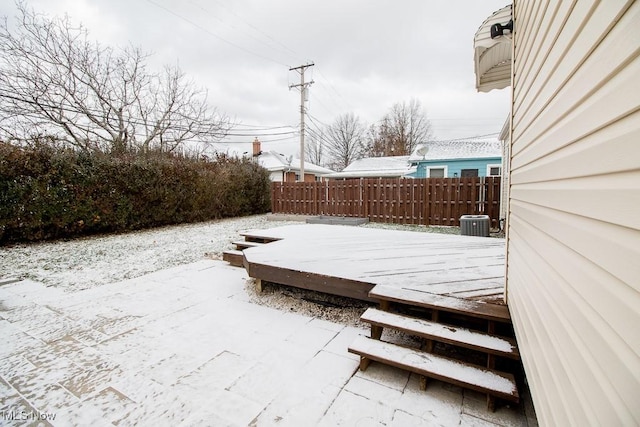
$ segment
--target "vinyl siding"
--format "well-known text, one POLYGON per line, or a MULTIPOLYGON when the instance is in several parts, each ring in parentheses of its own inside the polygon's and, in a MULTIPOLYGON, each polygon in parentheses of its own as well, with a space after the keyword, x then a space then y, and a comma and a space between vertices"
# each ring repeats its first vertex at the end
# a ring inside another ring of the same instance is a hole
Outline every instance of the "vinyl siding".
POLYGON ((608 0, 596 1, 514 1, 514 35, 513 94, 507 242, 507 297, 539 421, 544 425, 640 425, 640 331, 640 132, 640 2, 608 0))

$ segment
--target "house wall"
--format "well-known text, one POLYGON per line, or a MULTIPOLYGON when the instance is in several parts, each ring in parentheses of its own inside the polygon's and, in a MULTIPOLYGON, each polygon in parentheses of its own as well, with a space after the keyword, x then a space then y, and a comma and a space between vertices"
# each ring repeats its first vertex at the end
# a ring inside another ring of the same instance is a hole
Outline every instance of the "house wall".
POLYGON ((283 182, 284 178, 284 172, 282 171, 274 171, 270 172, 270 180, 273 182, 283 182))
POLYGON ((480 177, 487 176, 487 165, 492 164, 501 165, 501 157, 494 157, 496 158, 473 159, 461 160, 423 161, 419 162, 415 178, 424 178, 428 177, 427 172, 427 168, 432 167, 442 167, 446 166, 447 172, 446 178, 451 178, 455 176, 460 177, 462 169, 478 169, 478 176, 480 177))
MULTIPOLYGON (((271 180, 275 182, 296 182, 296 176, 297 172, 293 171, 285 172, 281 171, 271 173, 271 180), (277 172, 278 176, 274 176, 277 172)), ((316 175, 310 174, 305 173, 305 177, 304 182, 316 182, 316 175)))
POLYGON ((611 0, 587 1, 514 0, 514 50, 510 194, 507 239, 507 297, 538 419, 542 425, 640 425, 640 143, 640 2, 611 0))

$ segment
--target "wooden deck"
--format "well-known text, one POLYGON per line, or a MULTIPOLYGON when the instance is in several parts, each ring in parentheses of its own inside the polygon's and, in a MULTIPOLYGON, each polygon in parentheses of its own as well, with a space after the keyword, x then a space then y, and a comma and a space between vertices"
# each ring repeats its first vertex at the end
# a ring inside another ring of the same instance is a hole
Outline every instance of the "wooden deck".
POLYGON ((369 292, 376 284, 444 296, 502 304, 504 291, 504 239, 389 230, 327 225, 306 224, 280 227, 244 233, 246 239, 272 240, 268 244, 243 250, 244 265, 251 277, 265 281, 334 294, 374 302, 378 300, 369 296, 369 292))
POLYGON ((515 374, 495 369, 497 358, 519 361, 519 352, 512 334, 510 313, 504 302, 504 239, 363 228, 343 226, 306 224, 245 233, 245 239, 267 243, 256 247, 247 247, 236 242, 237 247, 242 247, 243 264, 251 277, 258 279, 258 287, 266 281, 379 303, 380 310, 369 308, 360 319, 371 326, 371 338, 359 336, 347 349, 360 356, 360 368, 364 371, 372 360, 416 373, 421 377, 421 388, 425 388, 430 378, 486 393, 488 410, 495 410, 496 398, 512 402, 520 402, 515 374), (385 328, 422 339, 420 347, 410 347, 394 341, 393 334, 382 335, 385 328), (452 359, 444 348, 436 348, 435 343, 470 350, 475 355, 451 351, 452 359), (477 354, 484 354, 486 367, 477 364, 477 354), (496 334, 498 327, 509 335, 496 334), (417 318, 410 315, 417 310, 417 318))

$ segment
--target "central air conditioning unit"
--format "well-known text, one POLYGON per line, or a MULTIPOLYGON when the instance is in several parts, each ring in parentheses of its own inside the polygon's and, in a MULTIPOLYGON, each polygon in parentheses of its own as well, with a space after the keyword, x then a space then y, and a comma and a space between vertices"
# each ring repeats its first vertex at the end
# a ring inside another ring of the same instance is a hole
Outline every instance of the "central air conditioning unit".
POLYGON ((488 215, 462 215, 460 218, 461 235, 474 236, 489 237, 490 219, 488 215))

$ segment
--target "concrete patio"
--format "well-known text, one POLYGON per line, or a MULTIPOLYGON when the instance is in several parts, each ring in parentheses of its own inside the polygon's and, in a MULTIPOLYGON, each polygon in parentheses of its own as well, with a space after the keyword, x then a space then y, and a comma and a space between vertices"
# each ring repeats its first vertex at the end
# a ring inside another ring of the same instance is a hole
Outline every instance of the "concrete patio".
POLYGON ((216 426, 385 425, 389 426, 428 425, 535 425, 528 396, 516 407, 501 406, 495 413, 487 412, 485 395, 432 381, 426 392, 420 391, 418 378, 403 371, 373 363, 366 372, 358 372, 358 359, 346 351, 354 337, 367 331, 298 314, 287 308, 278 310, 250 302, 245 271, 214 260, 204 260, 128 280, 69 293, 28 280, 0 283, 0 425, 107 426, 151 425, 216 426))

